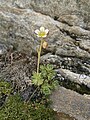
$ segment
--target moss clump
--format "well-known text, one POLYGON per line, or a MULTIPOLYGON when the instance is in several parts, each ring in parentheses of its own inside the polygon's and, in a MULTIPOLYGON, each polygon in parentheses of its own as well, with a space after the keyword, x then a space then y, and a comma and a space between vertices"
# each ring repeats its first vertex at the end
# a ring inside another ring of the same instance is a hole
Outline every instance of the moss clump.
POLYGON ((9 96, 12 90, 12 88, 9 82, 7 82, 0 80, 0 105, 1 107, 4 103, 7 96, 9 96))
POLYGON ((40 103, 35 103, 34 105, 30 105, 30 113, 32 120, 55 120, 55 112, 50 108, 45 106, 44 104, 40 103))
POLYGON ((25 107, 23 102, 21 100, 20 96, 16 95, 12 96, 9 96, 9 97, 6 102, 4 106, 0 109, 0 120, 28 120, 27 117, 26 113, 24 109, 24 107, 25 107))
POLYGON ((16 94, 16 95, 9 96, 6 102, 3 107, 0 108, 0 120, 55 120, 55 115, 53 114, 55 114, 53 110, 47 106, 46 106, 44 102, 42 102, 38 103, 38 102, 33 103, 29 102, 31 103, 27 103, 23 101, 22 100, 20 96, 21 95, 16 94))
POLYGON ((0 84, 0 97, 3 95, 9 95, 10 94, 12 89, 10 83, 8 82, 2 81, 1 79, 0 84))

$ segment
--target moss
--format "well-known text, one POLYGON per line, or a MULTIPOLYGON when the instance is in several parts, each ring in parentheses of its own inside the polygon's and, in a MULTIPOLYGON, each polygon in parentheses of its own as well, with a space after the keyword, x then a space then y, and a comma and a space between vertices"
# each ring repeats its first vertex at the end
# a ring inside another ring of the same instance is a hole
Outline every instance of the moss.
POLYGON ((30 113, 32 120, 55 120, 55 115, 54 111, 50 108, 48 107, 44 107, 46 106, 40 103, 35 103, 33 107, 32 105, 30 108, 30 113))
POLYGON ((1 108, 0 113, 0 120, 28 120, 27 117, 24 107, 25 107, 24 103, 22 102, 20 96, 16 95, 12 96, 10 96, 7 101, 5 105, 3 105, 5 106, 1 108))
POLYGON ((12 89, 10 83, 8 82, 2 81, 1 79, 0 84, 0 95, 5 94, 5 95, 9 95, 12 89))
POLYGON ((0 83, 0 106, 2 106, 3 105, 5 101, 7 96, 9 96, 12 90, 12 88, 9 82, 6 82, 1 80, 0 83))
POLYGON ((0 108, 0 120, 55 120, 55 118, 54 114, 55 114, 53 110, 47 106, 46 106, 44 102, 36 103, 27 103, 23 101, 22 100, 20 96, 21 95, 16 94, 16 95, 9 96, 9 97, 6 102, 4 106, 0 108))

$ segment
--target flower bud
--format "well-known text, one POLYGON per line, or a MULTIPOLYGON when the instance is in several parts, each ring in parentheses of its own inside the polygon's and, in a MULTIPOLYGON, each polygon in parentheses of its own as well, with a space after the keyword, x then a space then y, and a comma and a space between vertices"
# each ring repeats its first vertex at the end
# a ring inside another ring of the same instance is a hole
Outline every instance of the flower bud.
POLYGON ((48 43, 45 41, 44 41, 42 46, 44 49, 48 47, 48 43))

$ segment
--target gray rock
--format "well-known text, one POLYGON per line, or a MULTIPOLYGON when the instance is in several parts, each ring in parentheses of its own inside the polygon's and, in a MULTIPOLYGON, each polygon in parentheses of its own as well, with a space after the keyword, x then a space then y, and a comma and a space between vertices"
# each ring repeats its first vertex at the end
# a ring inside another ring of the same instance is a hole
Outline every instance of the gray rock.
POLYGON ((7 52, 7 48, 4 44, 0 44, 0 55, 3 55, 7 52))
MULTIPOLYGON (((37 39, 33 31, 41 26, 43 26, 49 29, 49 36, 46 38, 49 43, 48 51, 49 50, 55 53, 55 54, 63 56, 77 57, 82 58, 87 57, 85 58, 90 58, 89 48, 90 44, 90 32, 89 30, 85 30, 83 26, 84 26, 84 18, 84 16, 82 20, 80 16, 78 16, 77 16, 75 12, 80 12, 80 10, 76 1, 66 1, 62 2, 57 0, 55 1, 47 1, 49 0, 43 1, 30 1, 32 0, 26 1, 21 1, 23 0, 17 1, 12 0, 10 1, 5 1, 1 0, 0 9, 0 29, 1 29, 0 33, 0 37, 5 45, 7 42, 13 45, 18 51, 22 51, 28 54, 33 53, 31 52, 36 50, 35 49, 38 43, 37 39), (59 17, 60 16, 62 12, 62 14, 66 13, 67 11, 67 15, 62 17, 62 19, 58 20, 59 21, 54 20, 52 16, 56 16, 57 13, 59 17), (70 17, 72 22, 68 23, 70 17), (16 4, 19 6, 20 5, 18 4, 23 4, 18 7, 17 8, 16 4), (75 14, 71 15, 72 10, 75 14), (81 22, 83 25, 77 25, 81 22), (52 17, 47 16, 46 14, 50 15, 52 17), (83 47, 83 40, 85 45, 83 47), (33 12, 37 10, 39 12, 33 12), (67 22, 68 24, 66 24, 65 21, 67 22), (77 41, 77 40, 79 40, 78 44, 77 41), (48 9, 45 8, 48 7, 48 9), (43 14, 40 13, 44 12, 43 13, 43 14), (87 41, 88 38, 88 43, 87 41)), ((82 15, 85 10, 88 14, 89 11, 83 7, 82 15)), ((86 3, 85 1, 85 6, 88 7, 86 3)), ((82 5, 83 1, 79 3, 82 5)))
POLYGON ((57 20, 58 19, 60 21, 62 21, 70 25, 78 25, 78 26, 90 28, 90 15, 89 17, 90 10, 89 6, 90 4, 90 0, 80 0, 82 1, 76 0, 67 0, 69 1, 65 0, 64 1, 58 0, 36 0, 38 1, 34 0, 33 1, 31 0, 25 0, 27 1, 19 0, 20 1, 16 0, 15 3, 19 6, 23 6, 23 8, 28 8, 32 9, 37 12, 39 12, 43 14, 48 15, 52 17, 57 20), (69 15, 71 16, 68 16, 69 15))
POLYGON ((49 62, 54 64, 58 63, 56 64, 60 64, 61 58, 60 57, 56 55, 53 55, 50 53, 46 54, 41 56, 41 61, 43 62, 47 60, 49 62))
POLYGON ((77 74, 73 72, 69 71, 71 70, 63 69, 59 69, 57 70, 59 74, 60 73, 63 78, 64 76, 64 78, 76 83, 80 84, 81 86, 83 84, 90 88, 90 77, 85 75, 86 74, 77 74))
POLYGON ((74 24, 77 25, 83 26, 84 25, 84 21, 85 23, 90 22, 89 19, 90 21, 89 17, 90 18, 89 14, 90 10, 89 6, 90 4, 90 0, 67 0, 69 1, 65 0, 64 1, 58 0, 32 0, 34 1, 30 0, 24 0, 26 1, 20 0, 0 0, 0 3, 4 5, 7 4, 10 6, 11 4, 11 6, 15 6, 21 8, 28 8, 33 9, 33 10, 41 13, 44 14, 48 15, 54 18, 58 18, 60 17, 59 21, 60 20, 62 21, 63 18, 63 21, 71 25, 73 25, 73 22, 71 21, 75 21, 74 24), (67 15, 71 15, 70 17, 67 15), (85 18, 86 20, 86 21, 84 20, 85 18), (77 16, 72 16, 75 15, 77 16), (69 21, 68 19, 69 17, 69 21))
POLYGON ((72 117, 72 116, 78 120, 90 120, 90 96, 81 95, 75 92, 62 87, 59 87, 51 96, 51 98, 53 102, 52 107, 55 111, 65 113, 72 117))

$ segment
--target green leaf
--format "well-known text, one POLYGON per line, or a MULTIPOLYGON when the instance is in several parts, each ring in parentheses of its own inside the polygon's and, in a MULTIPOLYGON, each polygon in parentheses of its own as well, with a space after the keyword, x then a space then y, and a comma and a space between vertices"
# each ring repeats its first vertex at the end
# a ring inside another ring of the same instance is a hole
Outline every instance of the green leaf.
POLYGON ((44 83, 41 87, 41 92, 46 95, 50 95, 51 93, 50 85, 48 83, 44 83))
POLYGON ((41 73, 43 78, 48 80, 48 81, 52 80, 56 73, 55 72, 53 69, 53 66, 49 64, 45 65, 41 65, 40 68, 41 73))
POLYGON ((44 80, 41 75, 41 73, 38 73, 38 74, 35 72, 34 71, 32 78, 32 82, 33 84, 38 86, 42 85, 44 80))
POLYGON ((57 80, 53 80, 51 86, 52 91, 54 89, 56 89, 59 84, 57 80))

